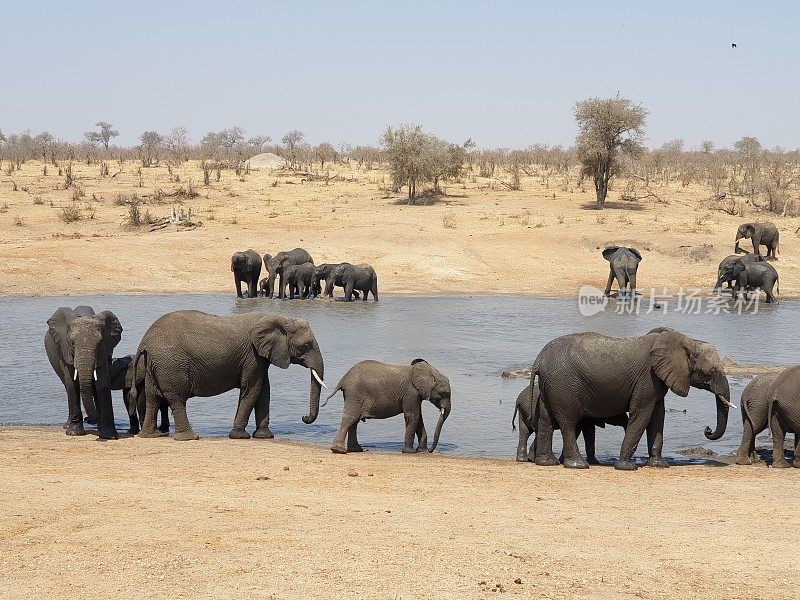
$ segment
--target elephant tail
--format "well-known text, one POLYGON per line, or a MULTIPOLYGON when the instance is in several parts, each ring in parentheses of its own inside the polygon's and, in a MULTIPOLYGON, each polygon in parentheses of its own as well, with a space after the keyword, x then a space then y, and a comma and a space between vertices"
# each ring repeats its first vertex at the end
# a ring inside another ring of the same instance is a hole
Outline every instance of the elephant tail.
MULTIPOLYGON (((137 353, 130 368, 133 368, 133 375, 130 393, 130 399, 128 407, 129 416, 135 416, 137 412, 140 391, 139 366, 141 361, 145 362, 141 373, 146 373, 148 360, 147 362, 146 350, 144 349, 137 352, 137 353)), ((142 383, 144 379, 142 376, 142 383)))
POLYGON ((780 276, 776 277, 776 281, 777 291, 778 295, 780 295, 780 276))
POLYGON ((516 418, 518 411, 518 406, 515 402, 515 407, 514 412, 512 416, 512 431, 516 432, 516 418))
POLYGON ((342 390, 341 382, 335 387, 332 391, 324 400, 321 404, 320 406, 323 407, 327 404, 328 400, 334 396, 338 391, 342 390))

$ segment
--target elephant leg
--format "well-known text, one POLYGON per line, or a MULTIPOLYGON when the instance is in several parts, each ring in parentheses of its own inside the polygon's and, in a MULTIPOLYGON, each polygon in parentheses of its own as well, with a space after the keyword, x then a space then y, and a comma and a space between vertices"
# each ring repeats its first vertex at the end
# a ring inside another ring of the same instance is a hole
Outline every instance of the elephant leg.
POLYGON ((613 468, 623 470, 635 470, 637 467, 633 459, 633 455, 650 421, 653 410, 653 406, 647 406, 646 400, 645 403, 634 403, 629 413, 629 419, 628 424, 621 447, 620 456, 613 468))
POLYGON ((99 379, 95 383, 95 394, 98 412, 98 430, 99 438, 107 440, 114 439, 118 439, 118 433, 115 427, 114 417, 111 394, 108 378, 108 372, 99 372, 99 379))
POLYGON ((356 426, 360 418, 360 413, 350 412, 348 410, 347 398, 345 396, 345 403, 340 428, 333 440, 331 451, 340 454, 346 454, 348 451, 345 441, 351 427, 356 426))
POLYGON ((417 452, 425 452, 428 450, 427 443, 427 435, 424 424, 423 420, 420 413, 419 423, 416 430, 416 434, 418 442, 417 452))
POLYGON ((172 410, 175 427, 174 441, 187 441, 200 439, 192 428, 188 419, 186 411, 186 400, 181 398, 174 398, 169 401, 172 410))
POLYGON ((743 424, 743 428, 742 439, 737 451, 736 464, 743 465, 749 465, 753 463, 752 455, 755 453, 755 433, 752 424, 749 419, 745 417, 743 424))
POLYGON ((126 434, 132 435, 136 435, 140 430, 138 413, 135 409, 131 415, 130 402, 130 388, 123 388, 123 400, 126 410, 129 415, 129 428, 126 434))
POLYGON ((345 287, 345 300, 348 302, 352 301, 353 297, 353 281, 348 281, 345 287))
POLYGON ((405 424, 405 431, 403 453, 415 453, 417 450, 413 447, 414 440, 421 416, 419 412, 413 411, 413 412, 404 412, 405 424))
MULTIPOLYGON (((520 416, 518 421, 519 439, 517 448, 516 459, 517 462, 527 462, 529 458, 527 443, 531 433, 531 431, 524 419, 520 416)), ((534 452, 534 458, 535 456, 535 450, 534 452)))
POLYGON ((649 458, 646 466, 665 468, 669 466, 662 456, 663 438, 663 433, 665 414, 665 404, 663 399, 656 402, 647 427, 647 437, 649 458))
POLYGON ((604 292, 605 297, 606 296, 610 296, 610 293, 614 278, 614 271, 612 266, 610 270, 606 288, 604 292))
POLYGON ((64 366, 62 376, 68 400, 68 410, 69 410, 67 422, 65 423, 66 435, 73 436, 81 436, 86 434, 84 426, 83 415, 81 411, 81 402, 77 388, 69 367, 64 366))
MULTIPOLYGON (((368 299, 369 294, 369 290, 368 289, 363 291, 363 300, 365 303, 368 299)), ((358 296, 356 295, 354 299, 358 299, 358 296)), ((354 294, 359 294, 358 293, 358 292, 354 291, 354 294)))
POLYGON ((636 299, 637 275, 636 269, 633 269, 628 275, 628 280, 629 282, 631 299, 634 300, 636 299))
POLYGON ((800 436, 797 432, 794 435, 794 452, 793 467, 800 468, 800 452, 798 452, 800 449, 800 436))
POLYGON ((599 462, 596 457, 595 453, 596 447, 595 448, 596 430, 595 426, 592 422, 585 421, 581 428, 581 432, 583 436, 587 462, 591 465, 599 465, 599 462))
POLYGON ((570 423, 565 423, 561 425, 563 445, 563 453, 564 455, 563 466, 567 468, 573 468, 582 469, 589 468, 588 464, 581 454, 577 445, 577 428, 576 424, 570 423))
POLYGON ((270 389, 269 378, 265 375, 262 385, 261 393, 258 398, 255 405, 256 430, 253 434, 253 438, 266 439, 270 439, 275 437, 269 428, 270 389))
POLYGON ((772 414, 772 418, 770 422, 770 427, 773 440, 773 457, 772 468, 787 468, 791 465, 786 460, 784 454, 784 443, 786 430, 784 427, 783 419, 778 415, 778 407, 773 405, 772 414))
POLYGON ((145 387, 144 392, 146 401, 145 415, 142 421, 141 431, 138 436, 145 438, 160 437, 165 434, 156 428, 156 419, 159 403, 165 402, 165 399, 159 396, 149 373, 145 378, 145 387))
POLYGON ((241 286, 241 281, 239 277, 235 275, 235 283, 237 295, 238 298, 243 298, 241 286))
POLYGON ((554 429, 552 420, 544 403, 539 402, 539 415, 536 427, 536 433, 534 443, 535 450, 534 455, 534 464, 541 466, 555 466, 561 464, 554 454, 552 449, 552 445, 554 429))
MULTIPOLYGON (((245 429, 248 424, 251 413, 255 405, 261 402, 263 407, 262 393, 263 389, 263 382, 258 380, 258 373, 248 373, 243 375, 240 385, 240 389, 239 400, 232 430, 229 433, 229 438, 234 439, 248 439, 252 436, 245 429)), ((267 415, 262 415, 262 419, 267 415)))
POLYGON ((352 424, 348 427, 347 434, 347 445, 346 443, 347 452, 363 452, 363 448, 359 443, 357 438, 357 434, 358 420, 357 420, 352 424))
POLYGON ((760 250, 759 248, 761 244, 761 240, 760 237, 754 236, 753 236, 751 240, 752 241, 754 254, 755 254, 760 257, 760 250))
POLYGON ((159 405, 160 419, 160 423, 158 427, 159 431, 165 434, 169 432, 170 425, 169 414, 169 408, 168 404, 163 400, 159 405))

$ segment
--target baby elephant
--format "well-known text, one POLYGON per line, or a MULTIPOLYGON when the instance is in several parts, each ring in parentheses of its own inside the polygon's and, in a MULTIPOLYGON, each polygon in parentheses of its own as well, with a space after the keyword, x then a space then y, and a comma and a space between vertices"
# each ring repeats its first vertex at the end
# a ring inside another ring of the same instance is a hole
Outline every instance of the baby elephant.
MULTIPOLYGON (((515 429, 514 420, 519 412, 519 440, 517 449, 516 460, 520 462, 535 461, 535 447, 533 443, 528 450, 527 443, 530 435, 537 430, 535 419, 536 412, 536 405, 539 401, 539 392, 538 385, 534 385, 533 394, 529 384, 517 397, 514 413, 512 417, 512 429, 515 429)), ((587 461, 591 464, 600 464, 595 455, 595 426, 604 428, 605 424, 616 425, 627 428, 627 414, 623 414, 605 419, 584 419, 579 423, 578 431, 583 434, 587 461)), ((539 419, 550 419, 541 404, 539 419)), ((552 428, 552 424, 548 424, 548 429, 552 428)))
POLYGON ((766 262, 757 262, 747 263, 741 259, 734 262, 728 269, 732 278, 736 280, 736 293, 743 294, 746 300, 748 291, 762 289, 766 294, 766 303, 777 302, 772 289, 777 286, 777 292, 780 293, 779 278, 777 271, 772 265, 766 262))
MULTIPOLYGON (((767 374, 756 377, 747 385, 742 394, 740 407, 743 425, 742 440, 737 452, 736 464, 749 465, 761 460, 755 451, 755 437, 768 427, 768 416, 771 387, 776 380, 779 374, 767 374)), ((797 433, 795 439, 797 443, 797 433)))
POLYGON ((602 251, 603 258, 610 262, 610 273, 604 295, 609 296, 611 291, 611 287, 615 277, 618 284, 620 295, 625 295, 629 286, 631 298, 635 298, 636 294, 637 274, 639 262, 642 258, 640 252, 634 248, 611 246, 602 251))
POLYGON ((427 450, 427 436, 422 417, 422 401, 428 400, 441 411, 430 452, 436 448, 444 421, 448 418, 451 408, 451 391, 449 379, 422 359, 415 359, 410 365, 390 364, 369 360, 357 363, 342 378, 323 404, 341 389, 344 399, 344 405, 341 426, 330 449, 335 453, 359 452, 364 451, 357 441, 357 427, 359 420, 393 417, 402 413, 405 418, 405 435, 403 452, 407 454, 427 450), (415 434, 419 443, 417 449, 413 446, 415 434))
MULTIPOLYGON (((315 265, 311 262, 307 262, 299 265, 290 265, 285 267, 283 274, 284 280, 288 286, 289 299, 293 299, 298 296, 303 299, 314 297, 312 289, 312 281, 315 270, 315 265)), ((286 298, 285 292, 283 297, 286 298)))

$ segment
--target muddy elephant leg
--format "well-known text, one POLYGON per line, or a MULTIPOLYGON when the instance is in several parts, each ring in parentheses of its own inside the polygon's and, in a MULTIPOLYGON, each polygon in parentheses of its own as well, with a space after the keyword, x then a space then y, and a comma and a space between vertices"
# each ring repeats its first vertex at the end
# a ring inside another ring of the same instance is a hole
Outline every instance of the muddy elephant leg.
POLYGON ((81 411, 81 402, 77 388, 70 367, 64 366, 62 376, 68 400, 68 418, 64 426, 66 430, 66 435, 73 436, 81 436, 86 434, 84 426, 83 415, 81 411))
MULTIPOLYGON (((241 375, 239 400, 232 430, 229 433, 229 439, 249 439, 251 436, 246 430, 252 410, 257 404, 261 403, 261 408, 264 412, 261 413, 262 421, 266 418, 268 419, 268 412, 263 403, 263 385, 264 381, 260 380, 257 372, 252 372, 241 375)), ((267 379, 266 374, 263 374, 263 380, 267 379)))
POLYGON ((345 287, 345 300, 350 303, 353 299, 353 281, 348 281, 345 287))
POLYGON ((581 433, 583 436, 587 463, 591 465, 599 465, 599 462, 596 457, 595 452, 596 429, 594 424, 586 421, 581 427, 581 433))
MULTIPOLYGON (((516 462, 529 462, 529 457, 527 444, 531 434, 531 430, 526 424, 524 419, 520 415, 518 422, 519 437, 516 455, 516 462)), ((535 450, 532 455, 535 457, 535 450)))
POLYGON ((131 415, 130 404, 130 388, 123 388, 123 400, 125 408, 129 415, 129 428, 127 432, 130 435, 135 435, 140 432, 140 427, 138 413, 135 409, 131 415))
POLYGON ((421 416, 418 412, 404 412, 405 424, 405 429, 403 453, 415 453, 417 450, 413 447, 414 440, 421 416))
POLYGON ((791 465, 786 460, 784 454, 784 444, 786 429, 784 426, 784 420, 778 414, 778 410, 777 406, 773 406, 770 427, 773 439, 773 457, 772 468, 787 468, 791 465))
POLYGON ((743 423, 742 439, 738 448, 735 463, 741 465, 749 465, 753 463, 753 455, 755 452, 755 433, 753 429, 752 424, 746 416, 743 423))
POLYGON ((241 287, 241 281, 238 276, 235 276, 235 285, 237 294, 237 298, 241 298, 243 297, 241 287))
POLYGON ((334 438, 331 448, 332 452, 340 454, 346 454, 348 451, 345 441, 351 428, 352 427, 358 424, 360 417, 359 413, 348 412, 347 400, 345 397, 345 405, 339 430, 334 438))
POLYGON ((662 456, 663 438, 663 433, 665 414, 665 408, 664 399, 656 402, 647 427, 647 437, 649 458, 646 466, 665 468, 669 466, 662 456))
POLYGON ((428 450, 427 443, 427 435, 424 424, 421 414, 420 413, 419 423, 416 430, 416 436, 418 441, 417 452, 425 452, 428 450))
POLYGON ((554 429, 550 415, 544 404, 545 403, 539 402, 539 415, 536 427, 536 434, 534 442, 535 449, 533 462, 537 465, 542 466, 554 466, 562 464, 554 455, 552 447, 554 429))
POLYGON ((177 441, 187 441, 200 439, 192 428, 188 419, 186 411, 186 399, 174 398, 168 401, 172 410, 175 427, 175 432, 173 439, 177 441))
POLYGON ((653 406, 647 406, 646 400, 644 404, 630 410, 628 424, 622 444, 619 459, 614 465, 614 469, 625 470, 633 470, 637 469, 633 456, 636 449, 650 421, 653 410, 653 406))
POLYGON ((254 438, 263 439, 273 439, 274 435, 269 428, 270 389, 269 378, 265 375, 260 395, 256 402, 255 409, 255 415, 257 428, 253 435, 254 438))
POLYGON ((358 420, 348 427, 347 434, 347 442, 346 444, 347 452, 363 452, 363 448, 359 443, 357 438, 357 434, 358 420))
POLYGON ((577 425, 572 423, 565 423, 561 425, 563 445, 563 453, 564 457, 563 464, 564 468, 571 468, 582 469, 589 468, 589 465, 580 453, 577 443, 577 425))
POLYGON ((165 399, 159 396, 151 377, 148 374, 145 378, 144 392, 146 408, 140 431, 139 436, 145 438, 160 437, 165 434, 156 428, 156 417, 160 402, 165 402, 165 399))

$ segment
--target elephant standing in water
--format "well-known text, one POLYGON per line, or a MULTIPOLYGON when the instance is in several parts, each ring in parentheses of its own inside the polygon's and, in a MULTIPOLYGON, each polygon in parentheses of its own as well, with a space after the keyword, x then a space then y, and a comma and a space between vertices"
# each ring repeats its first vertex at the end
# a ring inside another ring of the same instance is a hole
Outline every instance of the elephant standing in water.
POLYGON ((357 441, 357 427, 359 420, 378 418, 383 419, 403 414, 405 418, 405 432, 403 453, 421 452, 427 449, 427 436, 422 417, 421 402, 428 400, 441 411, 435 431, 433 443, 429 451, 433 452, 437 446, 443 424, 448 417, 451 409, 451 391, 449 379, 422 359, 415 359, 410 365, 390 364, 369 360, 357 363, 342 378, 324 403, 341 389, 344 399, 344 404, 341 425, 331 448, 334 453, 361 452, 362 448, 357 441), (415 435, 418 441, 418 448, 413 447, 415 435))
POLYGON ((611 246, 602 251, 603 258, 610 262, 610 271, 607 284, 604 295, 609 297, 614 279, 616 278, 620 295, 625 294, 628 287, 631 298, 635 298, 636 294, 636 289, 638 265, 642 258, 638 250, 633 248, 611 246))
POLYGON ((726 276, 736 280, 735 293, 744 295, 746 300, 748 296, 747 291, 757 290, 762 289, 766 294, 766 303, 778 302, 773 292, 774 287, 780 294, 779 279, 777 271, 771 264, 764 262, 754 262, 748 263, 743 260, 738 260, 726 267, 726 276))
POLYGON ((248 297, 253 298, 257 297, 257 288, 262 266, 262 260, 260 255, 251 248, 245 251, 234 253, 231 260, 231 270, 234 274, 235 284, 238 298, 242 298, 241 282, 243 282, 247 285, 248 297))
MULTIPOLYGON (((314 298, 312 286, 312 281, 316 267, 311 262, 300 265, 290 265, 284 268, 283 279, 287 284, 289 291, 289 298, 293 300, 296 296, 302 299, 310 298, 314 298)), ((287 293, 284 291, 284 299, 287 293)))
MULTIPOLYGON (((352 266, 350 263, 340 263, 336 264, 324 263, 316 267, 312 281, 312 288, 314 296, 322 296, 321 280, 325 280, 326 284, 326 295, 330 289, 330 296, 332 297, 333 286, 329 285, 329 281, 333 279, 333 285, 343 287, 345 284, 342 278, 342 270, 337 270, 338 276, 334 278, 332 274, 337 267, 352 266)), ((360 298, 358 290, 353 290, 354 299, 360 298)))
MULTIPOLYGON (((710 391, 715 395, 717 423, 714 431, 707 427, 704 433, 708 439, 717 440, 723 435, 727 424, 730 390, 722 362, 713 345, 693 339, 669 328, 658 328, 643 336, 627 338, 614 338, 591 332, 573 334, 560 337, 548 343, 539 354, 532 368, 531 387, 538 377, 541 403, 562 430, 565 468, 588 468, 588 464, 580 454, 576 441, 579 425, 585 418, 604 419, 627 413, 629 418, 616 469, 636 470, 633 454, 645 430, 648 434, 649 466, 668 467, 662 456, 663 432, 665 412, 664 398, 668 388, 681 397, 687 396, 690 386, 710 391)), ((535 463, 541 465, 556 465, 560 463, 552 453, 552 438, 536 435, 535 463)))
MULTIPOLYGON (((771 396, 771 389, 779 374, 757 375, 745 388, 741 397, 741 413, 743 425, 742 440, 737 452, 736 464, 748 465, 761 460, 755 452, 755 437, 769 426, 769 419, 768 415, 771 396)), ((797 443, 797 433, 794 441, 797 443)))
POLYGON ((760 262, 764 260, 760 255, 752 253, 745 253, 743 256, 736 254, 728 256, 721 261, 718 267, 718 278, 713 289, 720 290, 723 283, 727 283, 728 290, 734 287, 733 265, 737 261, 741 261, 748 265, 756 262, 760 262))
POLYGON ((266 294, 268 298, 273 298, 275 289, 275 278, 279 277, 278 290, 278 298, 283 300, 285 283, 284 274, 284 269, 291 265, 300 265, 306 263, 314 263, 311 255, 305 250, 301 248, 296 248, 292 250, 280 252, 274 256, 268 254, 264 255, 264 260, 268 273, 268 282, 266 294))
POLYGON ((123 329, 117 317, 109 310, 96 314, 92 308, 87 306, 79 306, 75 309, 60 307, 48 320, 48 329, 44 339, 44 346, 51 365, 65 387, 69 411, 65 434, 72 436, 85 434, 81 409, 81 400, 87 412, 87 420, 98 424, 98 431, 100 439, 117 439, 111 396, 111 368, 113 351, 121 339, 123 329))
POLYGON ((790 466, 800 469, 800 366, 794 366, 783 371, 776 378, 769 392, 769 407, 768 414, 769 424, 773 440, 773 457, 772 468, 786 468, 790 466), (784 442, 786 433, 791 431, 795 434, 794 457, 792 465, 786 460, 784 454, 784 442))
POLYGON ((771 258, 777 260, 776 254, 779 250, 779 232, 776 226, 770 222, 758 222, 754 223, 747 223, 740 225, 737 229, 734 251, 738 254, 742 251, 739 246, 739 239, 751 239, 753 246, 753 253, 760 256, 759 246, 764 244, 767 248, 767 259, 771 258))
POLYGON ((169 313, 156 320, 143 337, 134 361, 133 386, 131 394, 131 411, 135 410, 143 394, 146 400, 146 411, 140 437, 156 437, 164 434, 155 428, 155 411, 162 400, 171 407, 175 424, 175 440, 194 440, 198 437, 190 425, 186 413, 187 398, 215 396, 236 388, 240 390, 238 407, 229 438, 242 439, 251 437, 245 430, 254 408, 257 428, 253 435, 257 438, 273 438, 269 425, 270 388, 267 370, 270 364, 285 369, 292 364, 298 364, 310 369, 309 414, 301 419, 306 423, 313 423, 317 417, 324 369, 322 354, 311 328, 306 321, 279 316, 251 313, 228 316, 218 316, 192 310, 169 313))
MULTIPOLYGON (((540 401, 539 387, 535 385, 531 394, 532 387, 528 385, 517 397, 514 413, 512 417, 512 429, 514 429, 514 420, 519 412, 519 438, 516 457, 517 462, 535 462, 535 446, 531 445, 530 449, 527 449, 527 443, 530 436, 534 431, 539 435, 549 435, 552 440, 553 429, 558 425, 553 423, 540 401)), ((604 428, 606 424, 620 426, 626 429, 628 420, 627 415, 623 414, 605 419, 585 419, 579 423, 579 430, 583 435, 587 461, 590 464, 599 464, 595 454, 595 427, 604 428)))
POLYGON ((373 267, 367 264, 352 265, 347 262, 332 269, 330 277, 326 281, 326 289, 325 293, 328 297, 332 297, 334 285, 339 285, 345 288, 345 301, 349 302, 358 297, 357 291, 363 292, 363 301, 367 301, 369 293, 371 292, 375 301, 378 301, 378 297, 377 276, 373 267))

